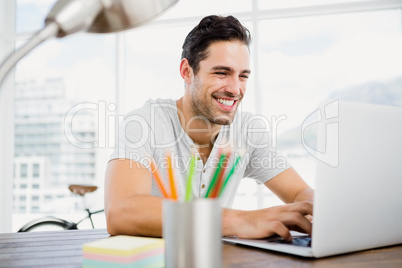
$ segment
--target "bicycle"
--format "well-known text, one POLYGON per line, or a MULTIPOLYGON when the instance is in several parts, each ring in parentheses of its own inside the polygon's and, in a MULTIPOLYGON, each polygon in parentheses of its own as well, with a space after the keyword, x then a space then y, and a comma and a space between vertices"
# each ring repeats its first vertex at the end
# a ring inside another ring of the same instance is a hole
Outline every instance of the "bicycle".
POLYGON ((80 223, 87 219, 89 219, 93 229, 95 229, 92 217, 92 215, 100 213, 104 211, 104 209, 98 210, 93 212, 89 210, 89 209, 86 205, 84 197, 86 193, 88 193, 96 191, 98 187, 90 185, 69 185, 69 190, 74 194, 76 194, 82 197, 84 204, 86 213, 87 211, 87 216, 77 222, 69 221, 59 218, 51 216, 47 216, 33 220, 24 225, 18 232, 26 232, 39 231, 45 229, 45 230, 50 228, 53 229, 56 227, 57 229, 72 230, 77 230, 80 223))

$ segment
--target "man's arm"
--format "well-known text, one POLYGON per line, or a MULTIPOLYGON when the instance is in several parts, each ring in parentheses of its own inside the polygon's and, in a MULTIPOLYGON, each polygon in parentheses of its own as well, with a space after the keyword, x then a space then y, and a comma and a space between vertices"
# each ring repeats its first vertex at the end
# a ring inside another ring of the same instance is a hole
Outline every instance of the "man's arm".
POLYGON ((264 184, 283 201, 288 204, 280 206, 272 207, 264 209, 251 211, 227 210, 223 210, 223 235, 234 235, 245 238, 261 238, 277 234, 286 239, 291 240, 290 230, 294 230, 304 232, 311 235, 311 216, 313 212, 313 203, 314 193, 313 189, 309 187, 293 168, 289 168, 264 184))
POLYGON ((162 198, 151 196, 152 180, 151 174, 148 169, 137 162, 126 159, 114 159, 109 162, 107 167, 105 179, 105 212, 108 232, 112 235, 126 234, 159 237, 162 235, 162 198))
MULTIPOLYGON (((136 162, 129 160, 116 160, 109 161, 106 173, 105 196, 105 210, 107 222, 107 230, 112 235, 125 234, 162 237, 162 198, 151 196, 152 178, 150 172, 143 166, 136 162)), ((269 236, 274 234, 278 234, 286 239, 291 239, 289 229, 311 233, 311 224, 303 215, 312 214, 312 204, 309 202, 299 202, 299 203, 252 211, 245 211, 229 209, 223 209, 222 214, 222 231, 224 236, 235 235, 246 238, 260 238, 269 236)))
POLYGON ((298 173, 293 168, 289 168, 265 183, 265 186, 271 190, 275 194, 285 203, 293 203, 303 201, 308 201, 313 202, 314 194, 314 190, 308 186, 298 173))

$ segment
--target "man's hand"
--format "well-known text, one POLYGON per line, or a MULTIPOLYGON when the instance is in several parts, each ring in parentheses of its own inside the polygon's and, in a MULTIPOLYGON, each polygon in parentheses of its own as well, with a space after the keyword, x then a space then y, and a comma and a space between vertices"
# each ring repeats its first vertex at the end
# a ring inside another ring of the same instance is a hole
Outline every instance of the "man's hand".
POLYGON ((295 203, 251 211, 227 210, 223 210, 223 235, 235 235, 241 238, 249 238, 254 239, 268 237, 276 234, 289 241, 293 240, 289 230, 293 230, 305 233, 311 235, 312 229, 312 225, 308 217, 311 217, 313 210, 313 206, 312 202, 306 201, 295 203))

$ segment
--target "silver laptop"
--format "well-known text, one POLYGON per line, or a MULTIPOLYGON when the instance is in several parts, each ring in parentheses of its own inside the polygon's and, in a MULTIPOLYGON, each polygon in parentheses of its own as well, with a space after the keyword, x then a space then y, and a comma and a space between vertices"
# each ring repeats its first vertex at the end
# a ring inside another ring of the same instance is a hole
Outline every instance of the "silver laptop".
POLYGON ((317 258, 398 244, 402 243, 402 108, 338 101, 328 101, 320 106, 316 113, 315 120, 310 120, 310 125, 318 124, 318 145, 315 149, 305 146, 307 150, 315 154, 317 161, 312 238, 302 234, 293 232, 294 240, 291 244, 275 237, 255 240, 224 237, 224 241, 277 251, 301 256, 317 258))

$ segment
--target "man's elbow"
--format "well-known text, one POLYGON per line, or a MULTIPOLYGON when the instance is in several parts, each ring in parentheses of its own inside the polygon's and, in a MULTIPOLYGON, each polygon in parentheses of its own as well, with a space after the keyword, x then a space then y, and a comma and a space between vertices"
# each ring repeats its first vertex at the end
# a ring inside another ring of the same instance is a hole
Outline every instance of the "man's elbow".
POLYGON ((105 208, 105 212, 106 220, 107 230, 110 235, 137 235, 135 228, 136 223, 131 221, 133 220, 126 217, 130 214, 122 207, 117 204, 113 205, 114 204, 110 204, 105 208))
POLYGON ((119 213, 116 208, 110 206, 106 209, 105 207, 105 213, 107 229, 108 233, 113 236, 114 235, 122 235, 119 224, 121 224, 121 222, 119 220, 119 213))
POLYGON ((123 207, 116 205, 109 204, 107 207, 105 205, 105 213, 107 229, 108 233, 113 236, 116 235, 142 235, 140 231, 140 225, 139 227, 140 222, 137 221, 136 218, 130 217, 130 215, 136 215, 139 213, 134 211, 129 212, 123 207))

